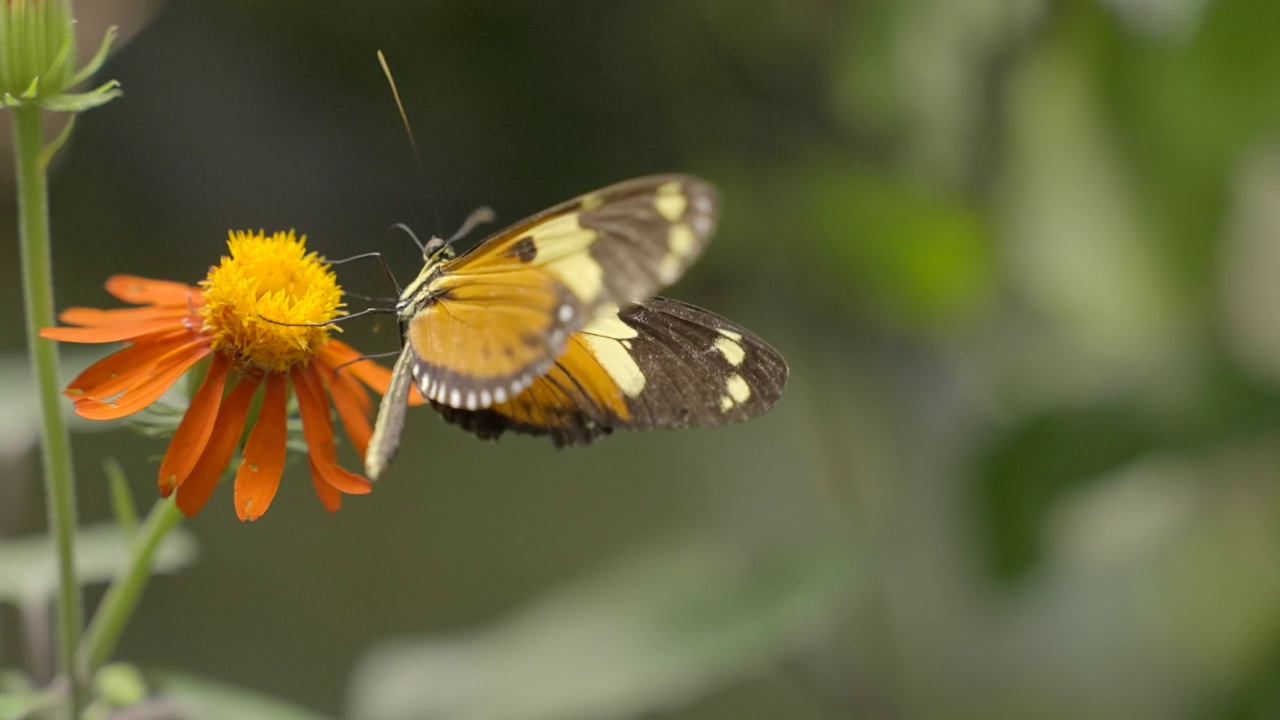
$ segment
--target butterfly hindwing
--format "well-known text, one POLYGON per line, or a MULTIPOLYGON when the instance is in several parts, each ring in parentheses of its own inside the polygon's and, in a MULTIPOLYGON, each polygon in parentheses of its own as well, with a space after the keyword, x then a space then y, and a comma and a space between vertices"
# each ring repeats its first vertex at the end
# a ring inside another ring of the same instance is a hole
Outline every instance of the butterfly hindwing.
POLYGON ((704 247, 715 227, 719 204, 716 190, 702 180, 685 175, 659 175, 627 181, 561 204, 494 234, 466 253, 428 270, 405 294, 413 294, 414 311, 407 324, 406 343, 414 351, 413 375, 421 392, 437 404, 474 411, 511 400, 549 370, 566 349, 570 337, 596 318, 603 308, 624 306, 642 299, 678 278, 704 247))
POLYGON ((718 315, 678 301, 657 297, 602 315, 571 337, 564 353, 547 372, 516 397, 482 410, 467 410, 432 402, 447 420, 483 438, 496 438, 505 431, 550 436, 558 446, 587 444, 617 429, 679 428, 713 426, 749 419, 765 412, 782 395, 789 369, 780 354, 752 333, 718 315))

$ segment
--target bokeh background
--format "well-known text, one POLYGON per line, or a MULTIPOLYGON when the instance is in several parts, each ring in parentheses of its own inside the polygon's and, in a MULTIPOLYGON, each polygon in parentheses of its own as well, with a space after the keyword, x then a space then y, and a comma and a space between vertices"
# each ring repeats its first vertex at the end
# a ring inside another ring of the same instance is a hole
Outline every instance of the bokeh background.
MULTIPOLYGON (((327 257, 385 251, 403 281, 418 270, 417 250, 388 224, 448 235, 476 205, 491 204, 506 222, 619 179, 660 171, 692 171, 718 184, 726 198, 721 228, 703 261, 668 293, 728 315, 774 343, 792 364, 789 391, 768 416, 716 431, 617 435, 588 449, 562 452, 528 437, 482 444, 423 409, 412 413, 397 463, 372 495, 325 514, 296 463, 269 515, 253 525, 236 522, 227 487, 186 527, 200 546, 196 563, 152 583, 119 653, 124 660, 210 679, 199 692, 226 717, 727 719, 782 718, 1280 718, 1280 138, 1280 3, 1258 0, 688 0, 629 2, 302 2, 81 0, 86 37, 119 23, 130 37, 101 73, 124 84, 125 97, 83 117, 54 172, 52 204, 58 304, 105 306, 104 277, 120 272, 195 282, 222 253, 227 229, 298 229, 327 257), (419 170, 374 56, 387 53, 417 137, 419 170)), ((83 520, 111 519, 102 459, 118 458, 138 498, 150 503, 161 443, 119 426, 75 437, 83 520)), ((42 529, 43 507, 19 380, 9 382, 0 532, 13 539, 42 529)), ((1 345, 21 360, 22 337, 13 207, 0 207, 1 345)), ((345 337, 370 352, 397 348, 393 323, 352 323, 345 337)), ((0 615, 0 665, 23 662, 22 621, 11 609, 0 615)), ((346 289, 377 296, 388 289, 374 264, 341 267, 346 289)))

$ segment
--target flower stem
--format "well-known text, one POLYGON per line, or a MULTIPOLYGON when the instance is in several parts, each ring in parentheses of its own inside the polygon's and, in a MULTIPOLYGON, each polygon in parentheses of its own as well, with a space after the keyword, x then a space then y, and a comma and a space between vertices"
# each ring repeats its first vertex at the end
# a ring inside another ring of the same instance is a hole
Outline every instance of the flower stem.
POLYGON ((183 518, 175 503, 174 497, 157 501, 143 524, 132 537, 127 565, 121 568, 109 587, 88 628, 77 658, 77 666, 83 677, 88 677, 110 659, 149 579, 152 559, 161 542, 183 518))
POLYGON ((57 600, 58 668, 71 687, 71 712, 77 714, 83 706, 83 683, 74 673, 74 653, 79 641, 82 622, 81 594, 75 570, 74 543, 77 515, 69 436, 60 405, 57 351, 54 342, 37 337, 39 329, 54 325, 46 165, 42 159, 43 137, 41 109, 30 104, 12 108, 12 117, 19 210, 19 228, 28 348, 40 397, 42 413, 42 456, 49 523, 57 549, 59 587, 57 600))

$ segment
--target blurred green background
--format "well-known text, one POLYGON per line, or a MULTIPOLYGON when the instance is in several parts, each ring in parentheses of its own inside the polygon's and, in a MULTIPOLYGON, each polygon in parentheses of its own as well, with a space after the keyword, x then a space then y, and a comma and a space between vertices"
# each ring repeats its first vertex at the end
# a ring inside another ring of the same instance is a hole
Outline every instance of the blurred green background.
MULTIPOLYGON (((255 690, 332 717, 371 719, 728 718, 1280 718, 1280 230, 1280 4, 1269 0, 683 0, 632 2, 305 2, 80 0, 86 37, 114 22, 132 35, 101 74, 121 81, 126 97, 83 116, 52 177, 58 304, 109 306, 102 280, 117 272, 195 282, 223 251, 227 228, 299 229, 328 258, 381 249, 404 281, 418 271, 417 249, 384 231, 394 221, 446 235, 482 203, 510 222, 576 194, 646 172, 691 171, 717 183, 726 198, 720 232, 702 260, 669 294, 724 313, 776 344, 792 365, 788 393, 765 418, 723 430, 617 435, 588 449, 557 452, 545 441, 514 437, 484 445, 422 409, 412 413, 400 457, 373 494, 326 515, 296 463, 269 515, 251 526, 236 522, 227 487, 188 526, 201 546, 197 563, 150 586, 120 656, 255 690), (387 53, 416 133, 425 173, 416 166, 374 53, 387 53)), ((119 457, 139 498, 151 499, 160 444, 121 427, 76 437, 83 520, 110 519, 102 458, 119 457)), ((35 460, 20 427, 9 434, 0 486, 0 532, 9 537, 40 531, 44 518, 35 460)), ((0 301, 20 305, 13 206, 0 206, 0 301)), ((344 338, 371 352, 398 347, 391 322, 351 324, 344 338)), ((24 660, 18 615, 0 613, 0 665, 24 660)), ((350 292, 386 293, 377 266, 353 264, 338 273, 350 292)), ((20 312, 0 316, 5 349, 22 350, 20 312)), ((257 707, 227 717, 267 717, 281 709, 257 707)), ((231 689, 213 689, 211 704, 234 702, 231 689)))

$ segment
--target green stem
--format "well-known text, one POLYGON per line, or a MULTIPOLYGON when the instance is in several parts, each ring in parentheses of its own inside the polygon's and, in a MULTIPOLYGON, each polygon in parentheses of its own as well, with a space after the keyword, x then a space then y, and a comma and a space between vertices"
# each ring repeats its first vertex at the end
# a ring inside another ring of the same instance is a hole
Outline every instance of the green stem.
POLYGON ((52 286, 46 165, 42 162, 43 143, 42 110, 30 105, 12 108, 12 117, 19 210, 19 228, 28 348, 40 397, 42 413, 42 454, 49 523, 57 548, 59 586, 57 602, 58 667, 71 686, 71 713, 78 714, 83 705, 83 679, 74 674, 74 653, 79 641, 82 623, 81 594, 75 571, 74 544, 77 516, 69 436, 60 405, 57 351, 54 342, 38 338, 40 328, 53 326, 55 321, 52 286))
POLYGON ((111 658, 149 579, 152 560, 161 542, 184 517, 177 508, 174 497, 156 503, 131 541, 128 563, 119 571, 109 587, 89 626, 77 658, 77 666, 84 677, 88 677, 111 658))

